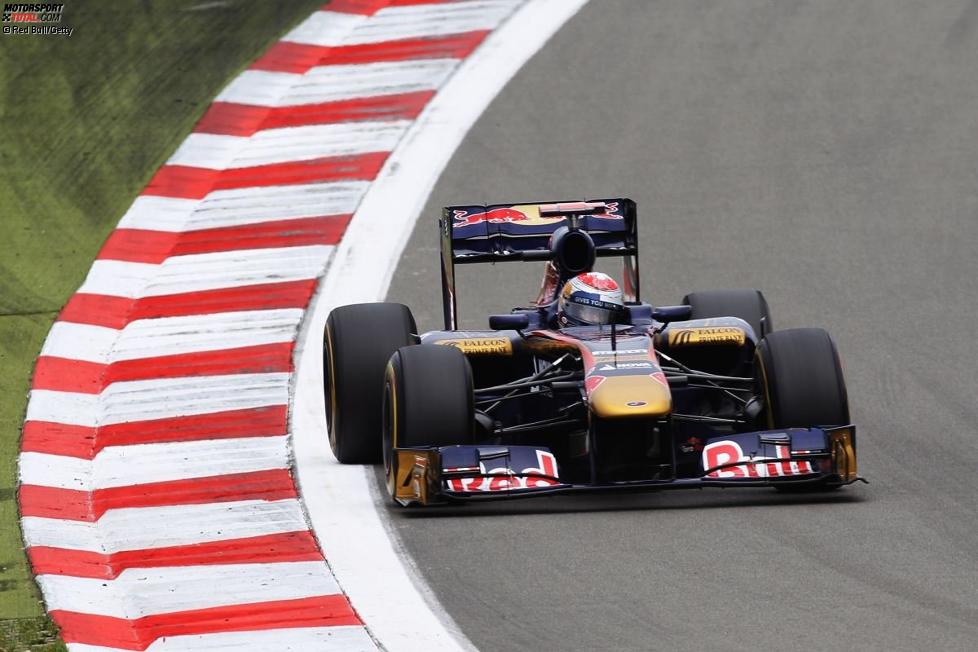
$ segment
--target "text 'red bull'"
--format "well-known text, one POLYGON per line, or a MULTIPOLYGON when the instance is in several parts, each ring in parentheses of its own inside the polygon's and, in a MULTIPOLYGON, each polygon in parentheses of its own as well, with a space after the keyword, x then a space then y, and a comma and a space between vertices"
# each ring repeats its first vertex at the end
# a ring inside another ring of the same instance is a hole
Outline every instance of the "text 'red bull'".
POLYGON ((722 441, 709 444, 702 450, 704 470, 710 471, 704 476, 708 478, 725 479, 752 478, 750 479, 808 475, 816 473, 810 462, 805 460, 790 460, 789 446, 777 445, 774 461, 767 461, 773 458, 746 456, 738 443, 733 441, 722 441))
POLYGON ((456 492, 489 492, 550 487, 561 485, 557 477, 557 463, 554 455, 544 451, 536 451, 538 467, 532 468, 525 468, 518 472, 508 468, 503 467, 488 469, 480 462, 480 476, 465 478, 454 478, 446 481, 446 486, 448 490, 456 492))
POLYGON ((492 210, 468 214, 466 211, 454 210, 454 227, 461 227, 479 224, 484 222, 491 223, 518 222, 528 221, 530 217, 521 211, 511 208, 497 208, 492 210))

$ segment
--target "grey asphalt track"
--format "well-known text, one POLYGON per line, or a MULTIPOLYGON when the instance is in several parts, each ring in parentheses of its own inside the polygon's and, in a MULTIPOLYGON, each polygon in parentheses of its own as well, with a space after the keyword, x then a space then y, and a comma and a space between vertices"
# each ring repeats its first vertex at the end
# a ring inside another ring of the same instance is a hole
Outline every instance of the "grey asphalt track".
MULTIPOLYGON (((758 287, 767 295, 777 327, 823 326, 833 334, 844 357, 853 415, 860 429, 860 471, 873 482, 817 499, 746 490, 546 499, 457 509, 389 510, 390 522, 451 615, 481 650, 851 650, 978 650, 978 331, 978 2, 929 0, 689 1, 592 0, 515 78, 478 122, 441 178, 402 260, 388 297, 411 305, 423 329, 440 326, 435 220, 442 204, 625 195, 637 200, 640 213, 643 297, 656 304, 676 303, 688 291, 721 287, 758 287)), ((463 273, 460 308, 466 326, 484 326, 483 315, 528 301, 539 282, 538 268, 500 265, 463 273)))

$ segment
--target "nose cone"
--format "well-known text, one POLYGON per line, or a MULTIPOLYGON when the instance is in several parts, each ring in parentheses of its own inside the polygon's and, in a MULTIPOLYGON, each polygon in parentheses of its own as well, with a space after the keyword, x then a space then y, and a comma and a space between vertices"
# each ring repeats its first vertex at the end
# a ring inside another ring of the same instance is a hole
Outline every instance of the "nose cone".
POLYGON ((671 410, 671 394, 667 383, 661 373, 654 376, 645 374, 607 377, 589 392, 589 400, 591 409, 595 415, 602 418, 649 417, 661 417, 669 414, 671 410))

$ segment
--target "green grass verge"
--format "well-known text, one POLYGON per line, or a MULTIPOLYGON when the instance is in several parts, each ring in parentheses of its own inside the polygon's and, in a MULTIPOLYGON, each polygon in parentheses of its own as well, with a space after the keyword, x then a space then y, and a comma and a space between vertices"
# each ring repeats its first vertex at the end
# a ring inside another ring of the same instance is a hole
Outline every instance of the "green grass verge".
POLYGON ((57 312, 81 282, 102 242, 151 175, 183 139, 219 89, 287 29, 322 4, 324 0, 296 0, 284 3, 261 0, 107 0, 100 2, 66 3, 63 24, 75 28, 71 36, 0 35, 0 224, 3 242, 0 246, 0 651, 63 649, 46 619, 23 552, 15 502, 16 458, 32 363, 57 312))

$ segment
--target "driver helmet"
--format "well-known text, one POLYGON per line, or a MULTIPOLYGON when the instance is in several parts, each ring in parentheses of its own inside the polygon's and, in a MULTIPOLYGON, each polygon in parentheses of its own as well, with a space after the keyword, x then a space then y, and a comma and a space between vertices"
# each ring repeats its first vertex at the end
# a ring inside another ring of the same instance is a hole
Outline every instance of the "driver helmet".
POLYGON ((562 326, 601 325, 610 324, 619 321, 618 316, 624 311, 623 294, 617 282, 609 275, 598 272, 590 272, 576 276, 565 283, 559 296, 557 317, 558 323, 562 326))

